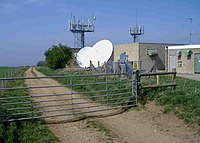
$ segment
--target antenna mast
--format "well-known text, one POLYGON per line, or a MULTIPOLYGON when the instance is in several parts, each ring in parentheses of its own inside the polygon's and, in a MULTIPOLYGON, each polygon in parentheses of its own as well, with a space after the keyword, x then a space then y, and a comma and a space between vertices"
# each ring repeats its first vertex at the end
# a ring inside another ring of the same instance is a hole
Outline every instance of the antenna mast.
POLYGON ((95 25, 96 17, 93 17, 91 21, 89 18, 86 24, 85 23, 84 19, 81 20, 81 21, 77 19, 77 21, 74 15, 72 20, 72 15, 71 17, 68 21, 68 25, 69 29, 74 35, 74 48, 83 48, 85 43, 85 37, 84 39, 85 32, 94 32, 95 28, 95 25))
POLYGON ((131 36, 133 37, 133 43, 139 42, 140 40, 140 35, 143 35, 144 33, 144 26, 139 26, 137 20, 137 9, 136 11, 136 25, 131 27, 130 26, 130 31, 129 31, 131 36))

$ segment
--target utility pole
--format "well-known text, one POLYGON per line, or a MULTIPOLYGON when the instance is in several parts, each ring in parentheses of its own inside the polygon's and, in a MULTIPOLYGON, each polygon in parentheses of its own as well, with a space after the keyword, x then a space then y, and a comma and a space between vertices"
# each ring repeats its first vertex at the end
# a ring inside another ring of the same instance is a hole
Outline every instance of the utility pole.
POLYGON ((189 42, 191 46, 192 38, 192 18, 188 18, 190 21, 190 34, 189 32, 190 41, 189 42))

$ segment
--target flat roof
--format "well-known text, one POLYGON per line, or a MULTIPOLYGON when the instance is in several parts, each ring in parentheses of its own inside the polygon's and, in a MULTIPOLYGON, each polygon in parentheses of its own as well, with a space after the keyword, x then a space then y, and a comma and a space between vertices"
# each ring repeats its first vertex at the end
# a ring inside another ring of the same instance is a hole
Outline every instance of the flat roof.
POLYGON ((142 45, 149 44, 162 45, 167 45, 165 46, 170 45, 174 46, 181 45, 186 45, 184 44, 170 43, 154 43, 156 42, 152 43, 148 42, 147 43, 143 42, 139 42, 139 44, 137 41, 136 43, 132 43, 118 44, 114 44, 114 46, 118 46, 131 45, 135 45, 133 44, 137 45, 135 44, 142 45))
POLYGON ((199 48, 200 50, 200 44, 196 44, 198 45, 188 45, 174 46, 168 46, 168 49, 194 49, 199 48))

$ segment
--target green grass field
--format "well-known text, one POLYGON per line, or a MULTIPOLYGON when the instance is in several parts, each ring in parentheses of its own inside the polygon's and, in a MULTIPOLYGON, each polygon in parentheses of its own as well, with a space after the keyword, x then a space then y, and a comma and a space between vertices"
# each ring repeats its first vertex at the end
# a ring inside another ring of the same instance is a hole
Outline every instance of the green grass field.
POLYGON ((4 78, 13 77, 15 76, 17 72, 24 68, 25 67, 0 67, 0 78, 4 78))
POLYGON ((5 77, 9 76, 14 68, 12 68, 0 67, 0 79, 1 77, 5 77))
MULTIPOLYGON (((20 121, 21 122, 0 123, 0 143, 51 143, 58 142, 58 140, 50 130, 49 130, 47 126, 42 119, 40 120, 20 121)), ((18 96, 27 96, 29 91, 22 89, 20 90, 6 91, 1 94, 1 97, 18 96)), ((9 81, 8 87, 14 87, 19 86, 24 87, 25 85, 23 80, 18 80, 10 82, 9 81)), ((4 113, 8 114, 12 114, 15 112, 10 111, 9 112, 5 106, 4 107, 0 106, 0 119, 2 120, 6 118, 2 116, 4 113)), ((23 76, 24 72, 27 69, 22 69, 15 75, 18 76, 23 76)), ((27 101, 31 100, 26 98, 27 99, 15 99, 15 102, 27 101)), ((12 107, 22 107, 22 105, 15 105, 12 107)), ((5 101, 1 100, 0 105, 5 101)), ((27 108, 26 111, 20 111, 23 112, 28 112, 27 108)), ((23 117, 28 117, 28 114, 27 116, 23 115, 23 117)), ((6 71, 10 69, 4 69, 6 71)), ((5 117, 7 118, 9 118, 9 117, 5 117)))

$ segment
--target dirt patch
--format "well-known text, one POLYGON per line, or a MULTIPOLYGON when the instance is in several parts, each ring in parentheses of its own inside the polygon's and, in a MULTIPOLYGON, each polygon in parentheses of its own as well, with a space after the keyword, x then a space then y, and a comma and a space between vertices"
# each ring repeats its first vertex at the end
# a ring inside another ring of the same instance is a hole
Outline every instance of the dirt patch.
MULTIPOLYGON (((95 118, 95 120, 103 125, 104 127, 109 128, 112 133, 116 135, 112 139, 107 136, 97 128, 97 129, 89 127, 87 120, 83 120, 76 122, 72 122, 77 119, 69 116, 59 117, 55 117, 44 119, 49 123, 48 125, 49 127, 59 139, 62 143, 68 142, 73 143, 88 142, 86 143, 103 142, 116 142, 145 143, 200 143, 200 136, 194 134, 190 128, 181 120, 177 118, 174 114, 163 114, 161 106, 156 106, 152 101, 143 108, 139 110, 132 109, 131 111, 123 113, 118 115, 101 118, 95 118)), ((67 93, 71 91, 64 87, 60 87, 53 89, 31 89, 29 94, 33 95, 67 93)), ((57 81, 47 78, 45 79, 31 80, 27 80, 26 83, 28 86, 55 85, 60 85, 57 81)), ((26 72, 26 76, 35 76, 33 75, 41 76, 45 76, 37 71, 33 68, 34 69, 30 69, 26 72)), ((35 98, 35 100, 44 100, 48 99, 57 100, 63 97, 57 96, 53 96, 51 97, 45 97, 39 99, 35 98)), ((61 109, 61 107, 51 107, 53 108, 43 109, 44 110, 50 110, 61 109)), ((105 111, 106 115, 118 111, 114 110, 112 111, 105 111)), ((103 116, 99 113, 93 113, 87 115, 103 116)), ((56 104, 52 102, 50 103, 43 103, 43 105, 47 105, 56 104)), ((66 113, 66 111, 59 111, 58 114, 66 113)), ((66 103, 70 101, 61 101, 60 104, 66 103)), ((80 97, 81 95, 76 94, 76 97, 80 97)), ((45 113, 42 115, 47 115, 50 113, 45 113)), ((82 103, 82 100, 78 101, 82 103)), ((88 111, 92 109, 87 109, 88 111)))
POLYGON ((177 118, 173 113, 165 114, 163 114, 162 109, 162 107, 156 105, 152 102, 150 102, 142 109, 138 110, 134 110, 124 113, 120 115, 110 117, 99 119, 99 121, 103 123, 108 127, 112 129, 113 132, 123 137, 127 142, 146 143, 199 143, 200 141, 200 136, 194 133, 191 128, 188 127, 182 120, 177 118))

